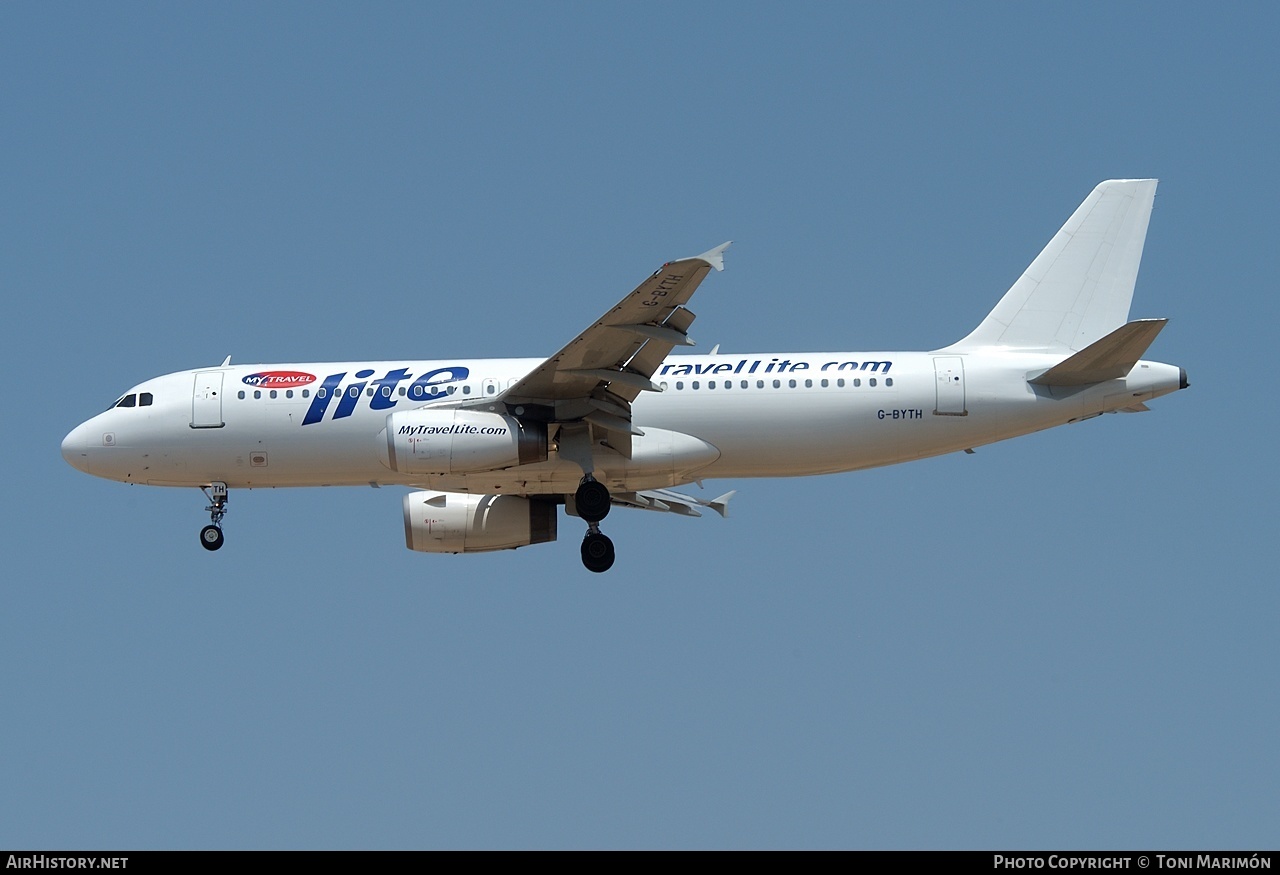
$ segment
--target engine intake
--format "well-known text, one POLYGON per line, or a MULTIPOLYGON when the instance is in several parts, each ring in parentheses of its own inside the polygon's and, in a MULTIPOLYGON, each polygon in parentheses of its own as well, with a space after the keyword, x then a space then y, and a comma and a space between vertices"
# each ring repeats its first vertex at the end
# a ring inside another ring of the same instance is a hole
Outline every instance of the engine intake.
POLYGON ((508 549, 557 540, 557 507, 553 501, 508 495, 479 495, 430 491, 416 491, 405 496, 403 502, 406 542, 408 548, 415 551, 445 553, 480 552, 508 549))
POLYGON ((384 432, 379 435, 379 453, 383 465, 402 474, 461 474, 482 472, 545 461, 549 455, 546 424, 522 422, 513 417, 496 413, 451 409, 406 411, 389 414, 384 432))

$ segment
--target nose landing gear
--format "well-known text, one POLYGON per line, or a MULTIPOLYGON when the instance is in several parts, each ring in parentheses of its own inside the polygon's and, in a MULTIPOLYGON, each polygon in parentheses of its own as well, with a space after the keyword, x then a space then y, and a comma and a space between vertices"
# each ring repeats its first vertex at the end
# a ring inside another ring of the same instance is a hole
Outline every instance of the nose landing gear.
POLYGON ((612 541, 599 530, 599 522, 606 517, 611 507, 611 498, 607 487, 589 474, 584 477, 575 493, 575 504, 578 515, 588 523, 588 530, 582 542, 580 550, 582 562, 589 571, 600 573, 611 568, 615 560, 615 550, 612 541))
POLYGON ((206 550, 213 551, 218 550, 224 544, 224 536, 221 529, 221 522, 227 512, 228 494, 228 488, 225 482, 216 482, 207 487, 200 487, 211 504, 205 509, 210 512, 211 524, 204 527, 200 533, 200 543, 206 550))

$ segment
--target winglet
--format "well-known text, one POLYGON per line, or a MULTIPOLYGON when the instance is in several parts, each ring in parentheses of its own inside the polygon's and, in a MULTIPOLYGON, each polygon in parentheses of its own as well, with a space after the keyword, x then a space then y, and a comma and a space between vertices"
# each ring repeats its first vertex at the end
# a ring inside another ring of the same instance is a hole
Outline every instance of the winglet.
POLYGON ((718 513, 723 518, 727 518, 727 505, 730 499, 736 494, 736 490, 732 490, 707 503, 707 506, 718 513))
POLYGON ((724 271, 724 253, 731 245, 733 241, 726 241, 726 242, 706 252, 686 260, 698 259, 707 263, 717 271, 724 271))

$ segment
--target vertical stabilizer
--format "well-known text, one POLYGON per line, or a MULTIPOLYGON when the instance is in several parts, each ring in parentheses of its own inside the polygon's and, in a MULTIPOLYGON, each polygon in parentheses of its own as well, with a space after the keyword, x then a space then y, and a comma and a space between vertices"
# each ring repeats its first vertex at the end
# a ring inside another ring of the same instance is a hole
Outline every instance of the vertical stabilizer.
POLYGON ((1157 185, 1156 179, 1102 181, 1090 194, 984 320, 972 333, 946 351, 964 351, 986 347, 1071 352, 1081 350, 1126 323, 1157 185))

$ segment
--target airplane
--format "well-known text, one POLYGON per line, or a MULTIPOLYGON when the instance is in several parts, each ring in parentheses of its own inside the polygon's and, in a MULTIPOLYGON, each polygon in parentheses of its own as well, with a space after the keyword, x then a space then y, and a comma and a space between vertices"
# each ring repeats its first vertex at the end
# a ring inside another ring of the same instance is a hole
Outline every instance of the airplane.
POLYGON ((675 348, 690 346, 691 297, 709 272, 723 270, 726 243, 698 256, 666 263, 550 358, 468 359, 234 365, 230 362, 147 379, 68 434, 60 447, 67 462, 85 473, 133 484, 201 488, 209 501, 210 524, 201 529, 200 542, 208 551, 221 548, 230 489, 352 485, 412 487, 402 500, 406 546, 427 553, 485 552, 556 541, 559 505, 587 525, 579 553, 586 569, 603 573, 615 563, 615 546, 599 527, 614 505, 695 516, 708 508, 724 516, 733 491, 707 501, 674 489, 709 479, 798 476, 853 471, 956 452, 1108 413, 1147 411, 1147 401, 1189 387, 1184 368, 1141 359, 1168 320, 1128 318, 1157 183, 1153 178, 1099 183, 980 324, 960 341, 928 352, 814 352, 670 355, 675 348))

